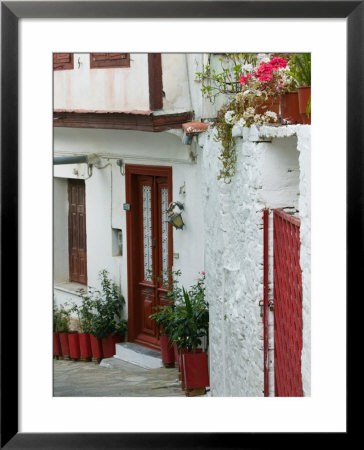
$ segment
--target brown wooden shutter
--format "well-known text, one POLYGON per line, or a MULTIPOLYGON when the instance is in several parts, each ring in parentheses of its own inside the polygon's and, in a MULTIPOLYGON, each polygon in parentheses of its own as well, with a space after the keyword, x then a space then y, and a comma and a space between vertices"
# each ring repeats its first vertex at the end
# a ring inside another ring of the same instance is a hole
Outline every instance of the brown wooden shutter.
POLYGON ((130 67, 130 54, 126 53, 90 53, 90 68, 111 68, 126 67, 130 67))
POLYGON ((66 70, 73 69, 74 67, 74 57, 73 53, 54 53, 53 56, 53 70, 66 70))
POLYGON ((161 53, 148 53, 148 63, 149 85, 149 103, 151 111, 162 109, 163 107, 163 95, 162 72, 162 68, 161 53))
POLYGON ((86 239, 86 216, 85 193, 85 182, 82 180, 69 180, 69 277, 70 281, 78 282, 83 284, 87 284, 87 262, 86 239))

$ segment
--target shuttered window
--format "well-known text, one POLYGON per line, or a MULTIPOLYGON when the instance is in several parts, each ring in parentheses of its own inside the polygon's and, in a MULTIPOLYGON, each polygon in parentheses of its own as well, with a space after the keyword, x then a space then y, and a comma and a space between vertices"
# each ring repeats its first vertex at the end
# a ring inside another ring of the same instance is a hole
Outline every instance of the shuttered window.
POLYGON ((85 284, 87 284, 87 261, 86 238, 86 216, 85 193, 85 182, 82 180, 76 180, 70 179, 68 184, 69 202, 69 280, 85 284))
POLYGON ((73 69, 74 67, 74 57, 73 53, 53 53, 53 70, 66 70, 73 69))
POLYGON ((130 53, 90 53, 90 68, 111 68, 126 67, 130 67, 130 53))

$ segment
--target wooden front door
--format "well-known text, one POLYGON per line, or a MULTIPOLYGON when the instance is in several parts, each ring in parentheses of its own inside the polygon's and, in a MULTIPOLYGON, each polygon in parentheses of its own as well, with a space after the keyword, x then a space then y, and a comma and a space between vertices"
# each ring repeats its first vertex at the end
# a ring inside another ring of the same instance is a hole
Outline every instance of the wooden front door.
POLYGON ((168 167, 126 165, 126 200, 131 209, 127 211, 128 272, 128 337, 130 341, 152 348, 159 349, 159 335, 155 322, 148 317, 155 311, 157 306, 167 304, 166 293, 167 278, 162 275, 172 268, 172 227, 168 224, 166 211, 172 198, 171 185, 172 170, 168 167))
POLYGON ((86 215, 85 192, 85 184, 84 180, 76 180, 70 179, 68 184, 69 206, 69 280, 72 281, 87 284, 87 262, 86 239, 86 215))

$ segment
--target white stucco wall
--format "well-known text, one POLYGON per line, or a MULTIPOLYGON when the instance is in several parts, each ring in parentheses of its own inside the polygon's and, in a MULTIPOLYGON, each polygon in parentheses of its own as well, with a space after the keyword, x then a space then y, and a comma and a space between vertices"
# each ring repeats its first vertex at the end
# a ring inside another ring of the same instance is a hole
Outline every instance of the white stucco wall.
MULTIPOLYGON (((173 201, 183 201, 185 207, 183 214, 185 225, 183 230, 173 230, 173 252, 178 258, 174 259, 174 269, 182 271, 181 283, 187 286, 193 284, 200 271, 204 270, 203 245, 203 215, 201 207, 201 198, 200 155, 196 161, 190 158, 190 152, 196 154, 195 143, 191 146, 182 145, 182 132, 170 132, 157 133, 111 130, 56 128, 54 132, 54 150, 56 156, 89 153, 97 153, 102 159, 103 169, 94 168, 91 178, 87 178, 86 164, 54 166, 54 176, 58 178, 74 178, 77 169, 80 178, 86 179, 86 204, 88 271, 88 285, 98 286, 97 273, 104 268, 110 271, 114 280, 121 285, 122 293, 127 301, 127 272, 126 211, 122 209, 125 202, 125 179, 116 163, 116 159, 121 159, 127 164, 162 165, 172 167, 173 193, 173 201), (112 256, 112 228, 122 229, 123 235, 123 254, 119 256, 112 256)), ((68 294, 58 291, 56 303, 61 303, 68 294)))
MULTIPOLYGON (((136 53, 130 54, 130 67, 114 68, 100 68, 90 69, 90 53, 74 53, 74 69, 54 71, 54 109, 78 110, 76 109, 87 110, 129 111, 138 110, 149 110, 149 95, 148 54, 136 53)), ((202 54, 169 53, 162 55, 162 81, 164 94, 163 101, 163 110, 167 112, 174 112, 195 110, 195 117, 201 117, 202 107, 202 101, 200 93, 200 83, 195 82, 195 73, 200 70, 202 54)))
POLYGON ((53 198, 54 204, 58 206, 53 209, 53 222, 54 226, 53 235, 54 236, 53 243, 54 253, 57 253, 57 258, 54 258, 54 279, 57 283, 68 279, 68 259, 69 255, 68 246, 68 187, 67 180, 60 178, 54 178, 53 198))
POLYGON ((112 68, 100 68, 90 69, 90 58, 89 53, 74 53, 74 70, 54 70, 54 109, 72 109, 123 111, 138 110, 149 110, 148 60, 146 54, 131 53, 130 58, 130 67, 112 68))
MULTIPOLYGON (((309 188, 302 186, 309 182, 309 126, 291 127, 262 127, 260 131, 254 127, 250 129, 235 128, 234 133, 237 138, 237 172, 230 185, 217 180, 220 164, 218 160, 219 146, 213 139, 213 129, 198 140, 203 147, 203 194, 205 222, 205 246, 206 292, 210 305, 210 377, 212 396, 263 396, 263 327, 260 315, 259 300, 263 299, 263 245, 262 212, 264 208, 288 208, 293 211, 300 207, 302 212, 297 213, 303 224, 303 235, 309 234, 309 188)), ((309 393, 309 370, 310 349, 307 345, 309 341, 310 329, 309 325, 310 309, 309 278, 309 241, 301 252, 301 266, 303 270, 304 349, 302 359, 305 396, 309 393)), ((273 318, 270 312, 270 344, 269 359, 272 370, 273 358, 273 318)), ((270 395, 274 395, 273 370, 270 371, 270 395)), ((270 266, 273 254, 270 249, 270 266)), ((272 290, 272 269, 270 284, 272 290)))

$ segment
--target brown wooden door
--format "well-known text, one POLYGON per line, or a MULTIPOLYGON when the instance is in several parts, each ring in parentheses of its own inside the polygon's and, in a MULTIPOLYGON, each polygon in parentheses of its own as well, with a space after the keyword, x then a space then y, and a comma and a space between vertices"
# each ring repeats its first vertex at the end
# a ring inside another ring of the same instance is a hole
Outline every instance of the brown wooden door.
POLYGON ((87 284, 87 262, 86 239, 86 216, 85 193, 85 184, 84 180, 70 180, 68 185, 69 203, 69 277, 70 281, 78 282, 83 284, 87 284))
POLYGON ((159 349, 159 334, 155 323, 149 317, 158 305, 166 304, 167 280, 163 274, 170 270, 172 265, 172 232, 171 227, 167 222, 167 216, 166 211, 171 200, 171 192, 169 170, 159 170, 155 168, 140 166, 139 170, 144 167, 144 173, 127 174, 131 189, 128 193, 131 200, 128 215, 128 260, 129 286, 129 297, 128 301, 129 309, 128 319, 129 323, 129 340, 153 348, 159 349))

